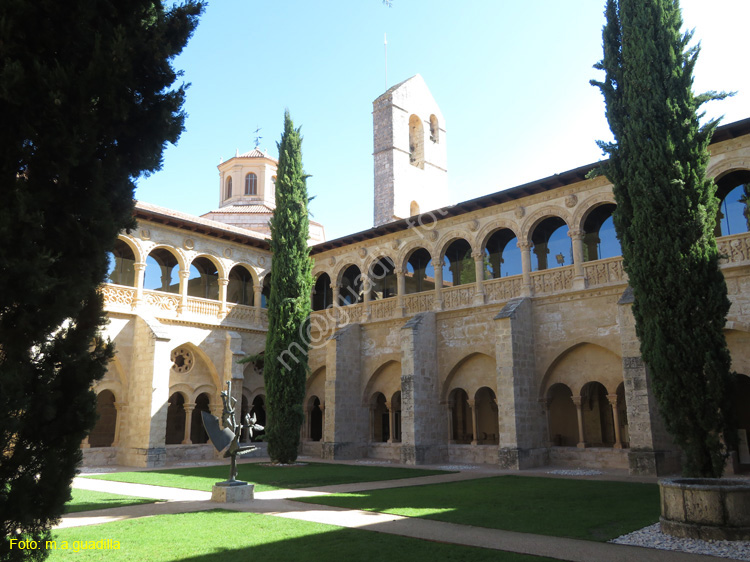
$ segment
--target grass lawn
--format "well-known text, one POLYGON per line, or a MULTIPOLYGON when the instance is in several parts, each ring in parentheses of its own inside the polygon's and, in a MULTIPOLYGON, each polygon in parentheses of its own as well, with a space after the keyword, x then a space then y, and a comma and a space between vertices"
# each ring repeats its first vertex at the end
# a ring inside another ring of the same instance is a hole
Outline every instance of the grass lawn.
POLYGON ((305 502, 388 513, 505 530, 600 541, 606 541, 656 522, 660 514, 658 486, 650 484, 557 479, 508 475, 469 481, 369 491, 353 494, 339 494, 300 499, 305 502))
POLYGON ((103 492, 77 489, 72 489, 72 499, 66 505, 66 513, 70 513, 93 510, 156 502, 157 500, 145 498, 140 498, 103 492))
MULTIPOLYGON (((427 470, 393 467, 346 465, 311 463, 301 466, 263 466, 257 463, 238 464, 238 479, 254 483, 256 492, 280 489, 296 489, 341 484, 408 478, 446 473, 444 471, 427 470)), ((86 477, 106 480, 163 486, 204 491, 210 491, 216 482, 226 480, 229 472, 228 465, 147 471, 110 473, 101 475, 86 475, 86 477)))
POLYGON ((239 560, 304 561, 378 561, 411 562, 415 560, 468 561, 543 562, 549 559, 483 549, 432 542, 373 532, 248 513, 240 513, 216 510, 209 512, 157 516, 52 532, 58 549, 50 551, 49 561, 91 562, 100 560, 165 562, 181 560, 193 562, 235 562, 239 560), (119 550, 75 550, 81 545, 72 541, 107 541, 119 541, 119 550), (68 550, 63 550, 63 541, 67 541, 68 550))

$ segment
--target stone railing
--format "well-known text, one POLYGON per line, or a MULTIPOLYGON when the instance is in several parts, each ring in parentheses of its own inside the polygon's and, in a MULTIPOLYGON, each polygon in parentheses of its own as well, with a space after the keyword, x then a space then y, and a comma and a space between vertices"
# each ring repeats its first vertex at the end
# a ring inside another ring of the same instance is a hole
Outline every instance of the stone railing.
POLYGON ((472 305, 476 287, 474 283, 442 289, 443 309, 452 309, 466 307, 472 305))
POLYGON ((158 291, 144 290, 143 293, 143 303, 149 307, 161 312, 165 312, 176 313, 180 305, 180 296, 175 294, 167 293, 158 291))
POLYGON ((406 314, 413 314, 425 312, 433 310, 434 306, 434 291, 427 292, 424 292, 404 295, 403 301, 406 314))
POLYGON ((588 287, 603 285, 627 283, 627 275, 624 269, 622 256, 615 257, 584 263, 583 268, 588 287))
POLYGON ((338 321, 340 325, 344 325, 363 322, 365 320, 364 315, 364 304, 358 303, 339 307, 338 312, 338 321))
POLYGON ((725 236, 717 239, 718 250, 720 255, 725 256, 719 263, 724 267, 741 264, 750 262, 750 231, 730 236, 725 236))
POLYGON ((227 303, 227 313, 226 318, 234 321, 241 322, 254 323, 255 317, 255 308, 248 306, 231 303, 227 303))
POLYGON ((530 273, 534 296, 535 295, 553 293, 572 289, 573 273, 573 266, 567 266, 530 273))
POLYGON ((204 316, 213 316, 218 317, 220 313, 221 305, 220 301, 194 297, 188 297, 187 302, 186 311, 192 314, 204 316))
POLYGON ((105 307, 109 309, 124 309, 129 310, 132 308, 136 295, 136 289, 132 287, 110 284, 102 284, 99 289, 103 297, 105 307))
POLYGON ((369 306, 370 320, 383 320, 392 318, 396 316, 396 305, 397 301, 396 297, 392 297, 380 300, 370 301, 369 306))
POLYGON ((484 281, 483 285, 487 304, 488 303, 505 302, 513 298, 518 298, 521 294, 523 279, 521 275, 516 276, 493 279, 484 281))

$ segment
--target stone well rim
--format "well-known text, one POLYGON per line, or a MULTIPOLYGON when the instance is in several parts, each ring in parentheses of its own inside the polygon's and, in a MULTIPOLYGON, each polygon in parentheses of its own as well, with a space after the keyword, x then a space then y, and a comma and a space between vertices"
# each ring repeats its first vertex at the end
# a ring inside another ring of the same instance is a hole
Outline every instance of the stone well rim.
POLYGON ((750 480, 746 479, 725 478, 685 477, 671 477, 658 480, 658 484, 663 487, 670 487, 683 489, 688 487, 693 489, 718 491, 716 490, 730 488, 734 490, 750 489, 750 480))

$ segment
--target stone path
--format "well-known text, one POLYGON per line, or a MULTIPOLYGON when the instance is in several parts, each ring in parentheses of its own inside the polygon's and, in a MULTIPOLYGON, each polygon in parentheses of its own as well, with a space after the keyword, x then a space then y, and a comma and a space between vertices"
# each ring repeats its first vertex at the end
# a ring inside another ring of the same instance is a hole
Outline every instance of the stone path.
POLYGON ((487 477, 488 473, 479 471, 465 471, 455 473, 397 480, 329 486, 300 490, 279 490, 255 493, 255 501, 232 504, 217 504, 210 501, 211 493, 146 485, 80 478, 76 478, 73 483, 74 488, 109 492, 126 495, 166 500, 156 503, 69 514, 57 525, 58 529, 103 523, 147 516, 191 512, 220 508, 243 512, 251 512, 421 539, 521 553, 579 562, 684 562, 719 561, 715 557, 638 547, 506 531, 377 513, 294 502, 294 498, 327 494, 447 482, 487 477))

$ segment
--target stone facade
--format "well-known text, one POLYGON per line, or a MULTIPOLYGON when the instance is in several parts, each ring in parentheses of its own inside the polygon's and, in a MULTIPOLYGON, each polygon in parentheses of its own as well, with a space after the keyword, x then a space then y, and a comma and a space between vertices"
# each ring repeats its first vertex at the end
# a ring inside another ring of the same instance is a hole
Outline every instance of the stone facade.
MULTIPOLYGON (((407 149, 376 151, 376 226, 369 231, 312 246, 315 284, 307 389, 301 452, 330 459, 375 458, 409 463, 480 462, 518 469, 548 464, 629 469, 634 474, 662 474, 677 469, 680 457, 662 426, 636 336, 627 279, 619 254, 605 255, 605 246, 616 249, 606 225, 615 204, 611 186, 603 176, 587 180, 588 166, 401 221, 391 202, 382 208, 382 176, 398 176, 386 159, 407 149)), ((132 263, 133 272, 101 287, 110 321, 105 331, 119 350, 107 376, 94 389, 113 393, 117 413, 111 448, 85 450, 90 462, 116 462, 137 466, 157 466, 171 460, 212 456, 211 446, 195 443, 204 438, 193 420, 198 409, 220 410, 219 392, 230 379, 239 404, 262 411, 263 381, 253 364, 239 365, 236 360, 263 351, 267 327, 264 280, 273 261, 266 239, 243 229, 138 203, 138 230, 120 236, 119 263, 132 263), (148 271, 157 267, 158 282, 148 271)), ((718 239, 732 306, 725 329, 736 372, 750 376, 750 235, 746 228, 718 239)), ((721 127, 715 134, 708 173, 718 180, 720 197, 750 178, 750 119, 721 127)), ((395 87, 375 101, 375 145, 401 127, 401 139, 383 143, 402 144, 411 110, 395 109, 401 88, 424 85, 420 78, 395 87)), ((750 391, 737 397, 746 412, 750 391)), ((746 414, 741 415, 740 429, 750 430, 746 414)), ((428 103, 429 115, 442 116, 428 103)))

